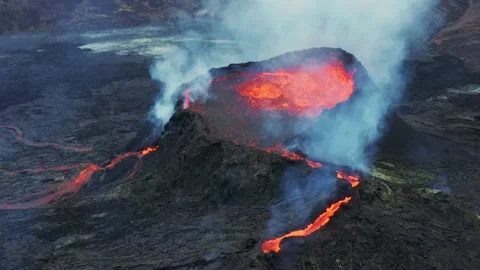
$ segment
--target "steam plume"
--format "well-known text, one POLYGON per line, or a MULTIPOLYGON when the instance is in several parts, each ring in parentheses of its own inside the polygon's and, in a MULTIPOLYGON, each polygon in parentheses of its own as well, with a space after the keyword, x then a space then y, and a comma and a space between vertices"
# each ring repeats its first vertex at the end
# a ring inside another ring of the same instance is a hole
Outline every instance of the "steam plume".
MULTIPOLYGON (((358 169, 366 169, 368 164, 366 146, 374 142, 382 133, 384 118, 390 106, 400 98, 404 79, 400 71, 400 66, 406 55, 412 39, 424 38, 427 33, 425 18, 434 5, 436 0, 381 0, 345 0, 341 1, 319 0, 261 0, 228 1, 206 0, 204 4, 209 14, 216 14, 217 18, 202 35, 214 37, 215 45, 192 48, 180 48, 158 62, 152 70, 152 77, 165 83, 162 94, 154 110, 154 116, 165 125, 173 112, 173 105, 178 94, 176 89, 181 84, 196 76, 205 74, 209 68, 223 66, 233 62, 242 62, 263 60, 286 52, 313 47, 339 47, 355 55, 367 69, 376 85, 381 90, 367 93, 353 105, 350 112, 346 111, 321 121, 322 125, 315 123, 299 122, 299 130, 309 130, 309 156, 349 166, 358 169), (217 45, 225 40, 226 35, 237 45, 237 50, 226 51, 217 45), (324 130, 320 126, 329 126, 329 136, 324 136, 324 130)), ((200 34, 189 32, 197 39, 200 34)))

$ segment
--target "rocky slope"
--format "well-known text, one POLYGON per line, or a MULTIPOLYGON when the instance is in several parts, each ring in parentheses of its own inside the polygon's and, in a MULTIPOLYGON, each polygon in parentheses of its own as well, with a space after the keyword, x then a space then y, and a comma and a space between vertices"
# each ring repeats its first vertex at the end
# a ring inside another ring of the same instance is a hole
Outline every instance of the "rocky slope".
MULTIPOLYGON (((440 53, 447 54, 458 58, 465 62, 468 67, 476 72, 480 72, 480 1, 472 0, 467 1, 467 3, 465 12, 461 15, 452 17, 453 20, 449 21, 447 25, 433 37, 433 42, 440 53)), ((460 3, 450 3, 454 6, 460 3)))

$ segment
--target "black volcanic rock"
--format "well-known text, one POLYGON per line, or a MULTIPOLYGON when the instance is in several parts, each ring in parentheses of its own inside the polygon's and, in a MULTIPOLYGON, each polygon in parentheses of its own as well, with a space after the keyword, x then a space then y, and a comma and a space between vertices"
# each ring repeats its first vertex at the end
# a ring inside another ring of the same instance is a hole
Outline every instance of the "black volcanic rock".
POLYGON ((429 159, 434 160, 446 160, 452 158, 467 159, 471 158, 478 159, 480 147, 480 85, 468 85, 463 87, 453 88, 446 88, 437 95, 422 101, 413 101, 397 106, 390 120, 391 124, 383 145, 384 150, 407 156, 419 160, 429 159))
POLYGON ((126 27, 155 22, 164 22, 172 20, 176 20, 186 15, 192 15, 201 8, 201 2, 197 0, 149 0, 145 1, 125 0, 104 0, 100 1, 82 0, 77 1, 67 0, 52 0, 48 1, 40 0, 20 0, 16 1, 0 0, 0 34, 23 31, 52 30, 81 30, 110 27, 126 27))
MULTIPOLYGON (((370 176, 364 176, 358 189, 353 190, 339 180, 335 182, 335 189, 325 201, 314 203, 318 193, 308 189, 297 196, 284 197, 293 184, 322 183, 336 168, 320 170, 326 174, 315 175, 313 170, 301 161, 293 161, 249 147, 240 146, 212 136, 200 114, 181 110, 174 115, 160 138, 154 136, 146 118, 159 89, 148 78, 148 66, 141 57, 95 54, 56 43, 54 47, 12 53, 10 58, 0 61, 3 74, 17 78, 26 75, 37 84, 39 93, 26 98, 17 97, 1 104, 1 124, 16 124, 24 131, 24 136, 35 142, 48 142, 94 147, 90 153, 75 153, 49 148, 33 148, 17 142, 12 134, 3 129, 0 138, 0 169, 19 169, 43 166, 48 167, 85 162, 104 164, 125 151, 135 151, 146 145, 160 145, 160 149, 144 158, 140 171, 132 179, 124 180, 136 160, 128 160, 104 172, 98 172, 89 183, 74 196, 43 208, 26 210, 0 211, 0 264, 2 269, 190 269, 370 269, 380 268, 415 269, 479 269, 480 233, 478 196, 480 177, 478 159, 460 163, 437 164, 429 161, 418 164, 380 160, 370 176), (308 237, 285 240, 280 254, 263 254, 259 245, 267 238, 304 227, 316 217, 335 196, 351 194, 353 199, 339 211, 324 228, 308 237), (69 47, 70 58, 63 53, 51 53, 69 47), (287 170, 293 177, 288 184, 283 177, 287 170), (75 66, 67 65, 69 59, 77 60, 75 66), (294 211, 286 210, 291 205, 297 206, 294 211), (41 63, 55 63, 53 68, 41 63)), ((0 176, 0 198, 3 202, 70 179, 79 173, 77 169, 68 172, 34 173, 0 176)), ((465 96, 449 93, 449 100, 460 106, 473 106, 465 96)), ((2 88, 2 95, 10 97, 23 80, 13 80, 8 88, 2 88)), ((437 117, 430 112, 417 112, 424 121, 437 117)), ((416 115, 406 113, 404 121, 414 127, 414 121, 406 121, 416 115)), ((450 134, 439 134, 451 138, 450 134)))

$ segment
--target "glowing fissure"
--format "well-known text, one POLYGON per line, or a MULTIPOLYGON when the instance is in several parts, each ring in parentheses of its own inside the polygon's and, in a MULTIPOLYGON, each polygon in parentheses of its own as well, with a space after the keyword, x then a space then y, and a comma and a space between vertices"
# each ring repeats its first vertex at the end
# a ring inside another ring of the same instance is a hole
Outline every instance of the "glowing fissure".
MULTIPOLYGON (((13 175, 21 173, 37 173, 53 171, 65 171, 79 168, 83 168, 76 177, 66 182, 61 183, 59 186, 52 186, 44 191, 33 193, 14 200, 12 200, 0 205, 0 210, 27 209, 44 206, 61 197, 68 194, 73 194, 79 191, 81 187, 91 180, 94 173, 108 169, 114 168, 117 164, 129 157, 138 157, 140 160, 128 177, 133 177, 138 170, 141 163, 141 158, 159 149, 157 145, 156 147, 149 147, 137 152, 130 152, 120 155, 113 159, 110 163, 103 167, 90 163, 81 163, 69 166, 62 166, 47 168, 40 168, 26 169, 11 171, 0 169, 0 172, 8 175, 13 175), (39 197, 41 198, 23 203, 21 202, 33 197, 39 197)), ((20 129, 10 126, 0 126, 1 127, 16 131, 17 135, 16 140, 29 146, 39 147, 50 146, 54 146, 55 148, 67 150, 78 149, 85 149, 87 148, 65 147, 60 145, 49 143, 33 143, 23 138, 20 129)))

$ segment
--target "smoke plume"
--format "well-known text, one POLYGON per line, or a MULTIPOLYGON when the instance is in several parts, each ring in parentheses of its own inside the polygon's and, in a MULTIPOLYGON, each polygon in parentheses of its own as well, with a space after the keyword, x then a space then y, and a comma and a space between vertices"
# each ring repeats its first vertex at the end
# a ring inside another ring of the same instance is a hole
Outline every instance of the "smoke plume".
MULTIPOLYGON (((426 19, 436 0, 382 0, 348 0, 340 1, 318 0, 261 0, 227 1, 207 0, 203 3, 207 11, 198 13, 215 14, 216 18, 200 33, 188 32, 194 38, 205 37, 207 46, 181 47, 167 55, 152 68, 152 77, 164 83, 161 96, 154 109, 153 114, 164 125, 173 113, 174 104, 179 94, 177 90, 179 85, 197 76, 206 74, 209 68, 224 66, 234 62, 242 62, 263 60, 286 52, 314 47, 339 47, 355 55, 366 68, 377 87, 374 87, 353 104, 351 109, 321 120, 321 124, 302 121, 298 123, 299 130, 308 130, 308 154, 312 157, 365 170, 368 166, 368 155, 366 148, 378 139, 384 127, 384 118, 391 105, 401 97, 404 80, 400 71, 400 66, 406 55, 412 40, 427 37, 426 19), (236 48, 228 50, 218 44, 235 44, 236 48), (327 126, 329 135, 324 134, 327 126)), ((205 89, 206 84, 202 84, 198 89, 205 89)), ((273 126, 267 122, 265 126, 273 126)))

